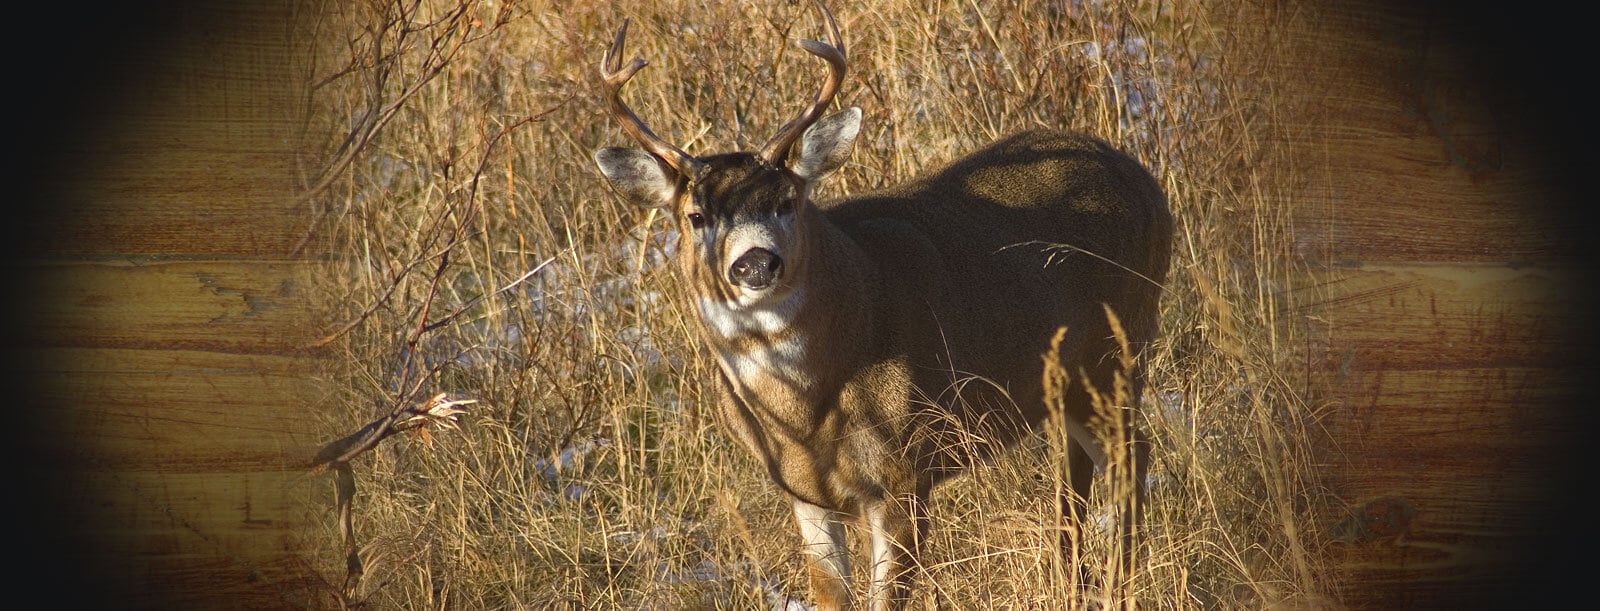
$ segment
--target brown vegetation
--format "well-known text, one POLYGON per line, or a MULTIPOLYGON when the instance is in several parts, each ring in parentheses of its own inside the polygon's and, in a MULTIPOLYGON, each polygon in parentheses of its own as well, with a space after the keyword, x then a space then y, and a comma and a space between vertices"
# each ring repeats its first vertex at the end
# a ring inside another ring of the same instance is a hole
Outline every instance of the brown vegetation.
MULTIPOLYGON (((590 161, 593 148, 626 141, 602 110, 596 64, 617 25, 631 17, 634 51, 653 62, 630 83, 630 102, 664 138, 693 154, 759 146, 815 88, 821 68, 798 57, 792 39, 816 36, 805 2, 698 3, 667 0, 624 9, 598 2, 494 4, 384 3, 333 5, 303 23, 308 94, 306 197, 319 217, 309 250, 327 255, 306 282, 325 316, 323 399, 314 412, 331 439, 440 393, 478 403, 431 443, 392 441, 351 463, 360 482, 351 522, 365 572, 346 597, 330 590, 328 601, 402 608, 754 608, 806 592, 787 501, 716 423, 709 360, 697 351, 692 316, 668 264, 669 223, 614 198, 590 161)), ((1117 594, 1154 608, 1324 606, 1329 595, 1311 525, 1320 500, 1310 457, 1316 411, 1305 393, 1303 330, 1290 320, 1288 197, 1278 186, 1291 171, 1275 148, 1274 97, 1255 60, 1271 49, 1225 36, 1202 7, 1155 2, 948 2, 833 3, 853 64, 837 101, 866 111, 857 151, 821 196, 890 185, 1010 132, 1033 126, 1079 129, 1114 142, 1155 169, 1178 223, 1159 340, 1151 351, 1145 420, 1154 442, 1146 547, 1131 587, 1117 594)), ((1112 529, 1091 527, 1075 558, 1055 556, 1056 490, 1064 486, 1060 440, 1041 435, 1001 460, 936 490, 922 586, 951 608, 1079 608, 1113 595, 1078 583, 1074 563, 1110 571, 1116 552, 1112 529)), ((307 551, 331 584, 343 581, 345 557, 338 524, 312 509, 307 551)))

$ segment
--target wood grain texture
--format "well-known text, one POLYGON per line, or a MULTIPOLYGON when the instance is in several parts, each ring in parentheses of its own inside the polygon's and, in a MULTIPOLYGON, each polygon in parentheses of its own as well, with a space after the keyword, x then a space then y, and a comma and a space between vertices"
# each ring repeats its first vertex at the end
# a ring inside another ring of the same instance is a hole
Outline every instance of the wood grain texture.
POLYGON ((1549 103, 1495 70, 1524 70, 1521 65, 1507 67, 1485 60, 1479 47, 1504 43, 1507 62, 1524 56, 1516 50, 1534 35, 1494 29, 1496 39, 1480 39, 1471 19, 1514 19, 1509 15, 1464 15, 1473 5, 1357 2, 1307 4, 1285 60, 1285 87, 1298 104, 1285 115, 1311 129, 1293 132, 1304 139, 1298 150, 1307 182, 1300 194, 1310 204, 1297 207, 1296 233, 1301 254, 1318 260, 1478 263, 1493 265, 1571 263, 1583 260, 1583 252, 1557 224, 1569 210, 1555 189, 1564 170, 1563 150, 1553 149, 1540 113, 1549 103))
POLYGON ((1544 35, 1512 31, 1504 57, 1484 54, 1482 32, 1506 32, 1484 17, 1522 23, 1511 11, 1464 14, 1480 7, 1356 2, 1308 6, 1287 38, 1292 51, 1278 60, 1294 104, 1284 116, 1304 181, 1294 192, 1296 248, 1312 271, 1303 278, 1299 313, 1326 326, 1310 348, 1328 410, 1322 420, 1331 439, 1324 476, 1339 500, 1325 527, 1335 541, 1328 551, 1344 603, 1359 609, 1453 609, 1536 606, 1561 602, 1577 573, 1560 556, 1583 553, 1591 538, 1567 508, 1590 475, 1571 462, 1588 390, 1590 325, 1584 288, 1591 277, 1582 242, 1573 242, 1565 151, 1552 145, 1549 101, 1522 88, 1544 70, 1523 45, 1544 35))
POLYGON ((296 128, 288 4, 250 3, 207 6, 188 4, 111 13, 106 32, 87 31, 85 40, 106 45, 95 63, 73 73, 76 99, 43 110, 59 123, 39 130, 47 144, 34 150, 50 163, 34 176, 32 214, 13 218, 15 256, 6 265, 28 300, 11 338, 12 374, 28 390, 28 463, 32 490, 13 503, 42 502, 25 537, 37 559, 21 579, 37 582, 54 606, 100 608, 272 609, 316 606, 320 578, 298 550, 306 531, 309 496, 328 486, 294 462, 319 440, 310 437, 309 358, 298 350, 314 332, 294 284, 303 264, 294 249, 307 230, 306 216, 293 201, 296 128))

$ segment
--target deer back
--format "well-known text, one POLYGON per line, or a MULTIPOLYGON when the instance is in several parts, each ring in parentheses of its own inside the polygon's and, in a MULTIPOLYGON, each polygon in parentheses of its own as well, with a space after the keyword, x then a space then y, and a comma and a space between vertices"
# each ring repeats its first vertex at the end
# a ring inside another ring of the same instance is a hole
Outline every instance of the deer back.
MULTIPOLYGON (((1070 371, 1108 376, 1119 346, 1109 329, 1105 307, 1115 312, 1130 343, 1137 348, 1155 335, 1158 297, 1167 272, 1172 222, 1163 193, 1143 165, 1096 138, 1059 131, 1040 130, 1017 133, 910 181, 878 191, 819 204, 828 220, 863 249, 875 271, 871 289, 885 328, 876 358, 904 358, 928 404, 957 416, 964 426, 979 427, 1002 446, 1009 444, 1024 427, 1043 418, 1042 358, 1057 327, 1069 329, 1059 353, 1070 371)), ((1075 405, 1076 417, 1087 417, 1087 405, 1075 405)))

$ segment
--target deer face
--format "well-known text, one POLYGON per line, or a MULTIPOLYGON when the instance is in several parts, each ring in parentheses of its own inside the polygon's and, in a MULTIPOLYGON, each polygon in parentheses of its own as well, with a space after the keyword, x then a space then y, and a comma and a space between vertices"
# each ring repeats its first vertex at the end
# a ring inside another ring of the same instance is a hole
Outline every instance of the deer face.
POLYGON ((700 297, 734 307, 751 305, 788 292, 795 262, 802 260, 801 211, 806 208, 807 181, 788 169, 771 167, 749 154, 726 154, 695 161, 694 175, 681 175, 650 153, 638 149, 608 148, 596 152, 596 163, 617 191, 636 203, 670 210, 679 231, 679 266, 700 297))
POLYGON ((752 156, 735 154, 707 159, 707 170, 687 184, 673 206, 681 231, 680 251, 682 271, 696 280, 702 295, 733 306, 748 306, 773 298, 781 299, 793 288, 792 273, 804 260, 801 212, 806 205, 806 182, 787 169, 766 167, 752 156))

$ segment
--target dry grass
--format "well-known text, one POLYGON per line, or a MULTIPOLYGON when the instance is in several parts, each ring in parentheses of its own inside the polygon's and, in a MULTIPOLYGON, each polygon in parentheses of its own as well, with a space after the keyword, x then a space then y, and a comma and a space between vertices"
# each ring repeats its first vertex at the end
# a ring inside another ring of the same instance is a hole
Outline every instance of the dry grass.
MULTIPOLYGON (((758 146, 810 96, 824 68, 790 43, 822 32, 806 2, 456 3, 425 2, 331 4, 305 12, 298 31, 308 48, 307 201, 319 220, 309 249, 328 256, 305 284, 326 318, 324 399, 314 410, 331 438, 440 391, 476 401, 459 430, 393 440, 358 460, 354 528, 366 569, 353 598, 381 608, 760 608, 807 590, 788 504, 749 457, 719 430, 710 402, 711 367, 695 346, 691 317, 667 261, 669 224, 613 198, 590 161, 593 148, 627 142, 595 97, 599 57, 623 18, 632 18, 629 48, 652 62, 629 86, 629 101, 661 135, 696 154, 758 146)), ((1233 36, 1225 25, 1274 19, 1159 1, 897 0, 858 6, 834 3, 853 66, 838 103, 863 107, 866 123, 852 163, 824 187, 823 197, 894 183, 1009 132, 1032 126, 1079 128, 1119 144, 1155 168, 1178 220, 1175 250, 1143 418, 1155 441, 1146 553, 1122 593, 1147 608, 1319 607, 1332 605, 1312 528, 1319 497, 1310 455, 1315 424, 1301 377, 1303 330, 1293 325, 1287 200, 1270 80, 1253 71, 1271 41, 1233 36)), ((1093 603, 1105 593, 1078 587, 1052 554, 1060 445, 1041 435, 1004 459, 935 491, 923 586, 950 608, 1068 608, 1093 603)), ((305 542, 312 561, 337 584, 344 570, 337 527, 327 510, 316 509, 305 542)), ((1115 539, 1092 527, 1078 559, 1092 567, 1109 566, 1115 539)))

